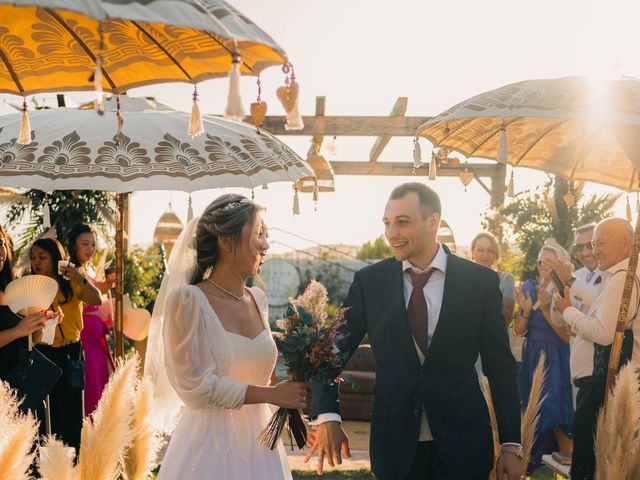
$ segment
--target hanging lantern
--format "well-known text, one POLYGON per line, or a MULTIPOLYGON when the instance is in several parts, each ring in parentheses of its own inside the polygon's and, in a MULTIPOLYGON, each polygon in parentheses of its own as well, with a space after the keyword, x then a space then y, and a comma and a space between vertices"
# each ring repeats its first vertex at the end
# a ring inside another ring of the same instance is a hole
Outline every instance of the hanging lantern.
POLYGON ((300 192, 313 193, 314 191, 321 192, 331 192, 335 191, 334 172, 329 162, 321 155, 317 153, 310 153, 307 159, 308 164, 313 170, 316 176, 305 177, 300 179, 296 182, 297 190, 300 192))
POLYGON ((574 195, 570 192, 563 196, 564 201, 568 208, 572 208, 575 203, 575 199, 574 195))

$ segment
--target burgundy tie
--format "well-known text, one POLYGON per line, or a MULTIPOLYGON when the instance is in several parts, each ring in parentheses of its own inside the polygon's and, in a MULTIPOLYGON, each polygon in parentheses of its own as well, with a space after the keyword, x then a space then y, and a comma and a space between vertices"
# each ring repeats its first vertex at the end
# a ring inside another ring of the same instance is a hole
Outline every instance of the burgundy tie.
POLYGON ((423 355, 426 355, 428 340, 428 309, 426 300, 424 294, 424 288, 436 268, 432 268, 425 273, 416 273, 411 269, 407 270, 411 278, 413 286, 407 310, 409 322, 412 334, 423 355))

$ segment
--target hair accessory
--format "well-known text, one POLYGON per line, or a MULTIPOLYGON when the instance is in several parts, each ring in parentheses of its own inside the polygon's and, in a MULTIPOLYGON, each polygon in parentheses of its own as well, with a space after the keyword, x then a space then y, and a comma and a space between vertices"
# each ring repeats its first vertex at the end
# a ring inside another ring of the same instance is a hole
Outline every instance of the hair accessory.
POLYGON ((244 204, 249 203, 249 200, 246 198, 242 198, 242 199, 231 202, 223 206, 216 209, 216 211, 225 211, 236 208, 237 207, 244 204))

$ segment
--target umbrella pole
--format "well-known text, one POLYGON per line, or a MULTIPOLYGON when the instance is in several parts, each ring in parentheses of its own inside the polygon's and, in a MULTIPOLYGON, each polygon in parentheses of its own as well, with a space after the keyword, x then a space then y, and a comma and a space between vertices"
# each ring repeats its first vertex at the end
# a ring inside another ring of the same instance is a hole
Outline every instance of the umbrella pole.
POLYGON ((629 308, 640 251, 640 215, 639 213, 636 223, 633 242, 633 246, 631 252, 622 295, 614 339, 612 345, 608 369, 606 388, 607 395, 605 395, 604 404, 606 408, 608 394, 613 388, 618 369, 624 333, 627 324, 629 308))
POLYGON ((115 242, 116 250, 115 254, 116 270, 115 322, 115 351, 117 359, 124 357, 123 317, 123 301, 124 265, 124 228, 125 216, 124 207, 126 194, 118 193, 116 196, 116 233, 115 242))

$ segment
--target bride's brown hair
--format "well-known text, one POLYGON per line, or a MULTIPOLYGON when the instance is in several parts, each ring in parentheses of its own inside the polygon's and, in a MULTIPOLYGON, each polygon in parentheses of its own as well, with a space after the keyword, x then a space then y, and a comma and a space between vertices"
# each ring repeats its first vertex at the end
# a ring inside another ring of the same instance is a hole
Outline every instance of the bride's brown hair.
POLYGON ((264 208, 245 196, 237 194, 226 194, 217 198, 207 206, 199 220, 195 231, 196 255, 196 268, 192 276, 190 283, 194 285, 202 281, 207 270, 214 268, 220 257, 218 238, 223 237, 231 237, 235 251, 235 247, 240 240, 243 228, 248 224, 255 225, 258 213, 264 210, 264 208))

